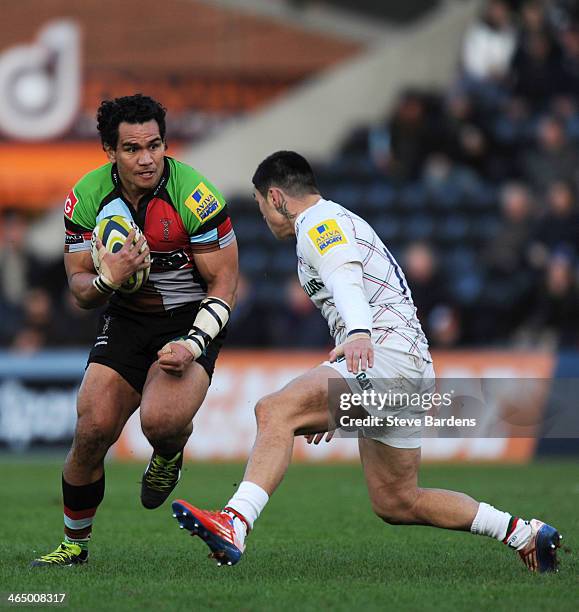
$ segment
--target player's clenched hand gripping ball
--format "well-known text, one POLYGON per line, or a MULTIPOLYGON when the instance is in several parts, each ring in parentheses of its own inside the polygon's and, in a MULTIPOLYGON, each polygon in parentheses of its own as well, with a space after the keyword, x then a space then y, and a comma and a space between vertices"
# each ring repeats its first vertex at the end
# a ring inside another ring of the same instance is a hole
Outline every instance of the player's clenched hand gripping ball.
POLYGON ((150 256, 148 246, 145 238, 136 224, 131 220, 118 215, 114 215, 101 220, 93 230, 91 245, 91 253, 95 269, 100 276, 94 281, 95 287, 103 293, 111 293, 115 290, 129 294, 138 291, 148 278, 150 267, 150 256))

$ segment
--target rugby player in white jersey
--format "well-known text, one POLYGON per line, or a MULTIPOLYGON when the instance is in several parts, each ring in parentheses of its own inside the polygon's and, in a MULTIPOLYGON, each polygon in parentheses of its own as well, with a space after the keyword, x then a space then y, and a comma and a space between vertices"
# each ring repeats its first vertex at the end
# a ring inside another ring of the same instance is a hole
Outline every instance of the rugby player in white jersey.
MULTIPOLYGON (((372 380, 405 380, 406 390, 421 394, 433 388, 434 372, 428 348, 404 274, 370 225, 357 215, 320 195, 311 167, 300 154, 284 150, 270 155, 259 165, 253 177, 254 195, 266 223, 277 239, 296 238, 299 281, 327 321, 336 345, 326 362, 290 382, 284 388, 259 400, 255 408, 258 432, 242 483, 221 512, 202 511, 183 500, 173 502, 173 510, 180 526, 205 540, 219 564, 235 565, 242 556, 247 534, 285 475, 291 459, 294 436, 304 434, 317 443, 334 425, 329 404, 329 387, 341 384, 358 394, 372 380)), ((418 427, 390 427, 359 433, 359 450, 373 511, 387 523, 399 525, 426 525, 490 536, 517 550, 530 570, 555 571, 560 537, 556 529, 536 519, 528 521, 477 501, 463 493, 418 487, 421 439, 418 427)), ((396 406, 396 416, 411 415, 411 406, 396 406)))

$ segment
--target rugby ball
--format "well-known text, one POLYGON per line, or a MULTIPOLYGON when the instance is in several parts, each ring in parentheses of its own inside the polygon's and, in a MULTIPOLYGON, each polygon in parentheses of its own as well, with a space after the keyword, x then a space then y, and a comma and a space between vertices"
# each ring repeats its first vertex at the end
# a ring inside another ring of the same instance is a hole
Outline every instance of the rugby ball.
MULTIPOLYGON (((114 253, 118 252, 123 246, 131 230, 135 230, 134 244, 138 241, 142 233, 136 224, 131 220, 125 217, 118 215, 114 215, 102 219, 93 230, 91 242, 91 253, 94 266, 97 273, 100 273, 100 259, 96 243, 96 238, 98 237, 107 251, 114 253)), ((139 290, 148 279, 150 267, 150 258, 148 258, 149 267, 143 270, 136 271, 128 280, 123 283, 119 289, 120 292, 128 294, 134 293, 139 290)), ((141 251, 146 247, 146 242, 142 246, 141 251)))

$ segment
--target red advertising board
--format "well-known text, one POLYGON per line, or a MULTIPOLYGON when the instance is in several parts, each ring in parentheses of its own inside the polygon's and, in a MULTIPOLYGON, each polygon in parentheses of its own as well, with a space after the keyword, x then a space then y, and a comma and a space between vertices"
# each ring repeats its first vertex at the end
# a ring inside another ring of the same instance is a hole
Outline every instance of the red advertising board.
MULTIPOLYGON (((225 351, 219 359, 209 394, 194 422, 194 432, 186 448, 187 458, 197 460, 246 460, 256 435, 253 408, 259 398, 278 389, 292 379, 325 359, 326 353, 258 352, 245 352, 225 351)), ((548 385, 544 384, 527 403, 533 426, 522 423, 526 437, 513 430, 513 435, 494 438, 424 438, 423 443, 423 458, 429 461, 481 461, 526 462, 533 456, 536 444, 537 425, 540 421, 548 385)), ((549 379, 552 374, 554 359, 551 354, 532 352, 439 352, 434 354, 435 369, 442 385, 445 379, 533 379, 539 381, 549 379)), ((356 461, 358 454, 356 440, 343 438, 316 447, 308 446, 303 438, 297 438, 293 458, 303 461, 356 461)), ((152 450, 141 432, 137 413, 131 419, 114 449, 114 456, 122 459, 147 458, 152 450)))

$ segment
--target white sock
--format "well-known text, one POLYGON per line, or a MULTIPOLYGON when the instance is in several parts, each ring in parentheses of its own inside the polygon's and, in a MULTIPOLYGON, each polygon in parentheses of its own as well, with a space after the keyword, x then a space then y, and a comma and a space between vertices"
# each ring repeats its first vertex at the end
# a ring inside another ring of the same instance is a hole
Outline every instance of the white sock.
POLYGON ((269 500, 269 495, 259 486, 249 481, 243 481, 239 486, 236 492, 226 505, 225 508, 229 507, 233 509, 245 518, 250 528, 253 528, 254 521, 256 520, 269 500))
POLYGON ((487 503, 481 502, 474 520, 471 526, 471 533, 481 535, 489 536, 501 541, 505 538, 507 530, 511 517, 509 513, 500 511, 487 503))
POLYGON ((486 503, 481 502, 474 520, 471 526, 471 533, 481 535, 492 537, 518 550, 524 547, 528 542, 531 536, 531 527, 529 522, 513 516, 506 512, 501 511, 486 503), (508 535, 507 533, 510 523, 512 527, 508 535), (513 524, 510 522, 513 518, 513 524))

